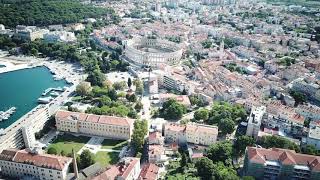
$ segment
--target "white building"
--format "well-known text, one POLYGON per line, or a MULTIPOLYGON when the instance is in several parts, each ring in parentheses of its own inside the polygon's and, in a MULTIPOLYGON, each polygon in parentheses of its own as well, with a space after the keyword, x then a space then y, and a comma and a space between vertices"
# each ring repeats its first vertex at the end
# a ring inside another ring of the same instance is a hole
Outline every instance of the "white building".
POLYGON ((320 149, 320 121, 311 121, 309 126, 309 130, 308 135, 306 139, 306 143, 309 145, 314 145, 319 151, 320 149))
POLYGON ((214 126, 199 124, 193 123, 189 123, 186 125, 177 124, 173 123, 166 123, 164 127, 164 132, 165 140, 170 142, 185 143, 190 143, 204 145, 210 145, 216 143, 217 139, 218 131, 218 127, 214 126))
POLYGON ((69 43, 76 42, 77 40, 77 39, 74 33, 73 32, 61 31, 52 31, 54 32, 49 32, 45 34, 44 35, 44 40, 47 42, 64 42, 69 43))
POLYGON ((35 27, 37 26, 28 26, 18 25, 16 28, 16 36, 24 40, 35 41, 33 40, 39 39, 43 39, 44 34, 48 33, 50 31, 46 29, 42 29, 35 27))
POLYGON ((26 126, 22 127, 22 132, 24 143, 26 148, 30 148, 34 147, 36 141, 35 136, 35 135, 32 128, 29 126, 26 126))
POLYGON ((62 180, 66 179, 67 174, 69 165, 72 160, 72 158, 60 156, 44 154, 33 154, 24 150, 8 149, 1 152, 0 157, 0 162, 1 172, 3 175, 18 179, 25 177, 34 178, 44 180, 62 180))
POLYGON ((249 117, 248 118, 248 124, 247 128, 246 135, 250 136, 254 136, 252 137, 256 138, 258 137, 258 135, 262 121, 263 118, 266 112, 266 108, 265 106, 261 106, 259 107, 252 107, 252 109, 249 117))
POLYGON ((79 133, 100 136, 115 139, 122 139, 126 140, 130 139, 132 133, 134 120, 132 119, 119 117, 109 116, 102 116, 97 115, 66 111, 59 110, 56 114, 55 118, 56 120, 56 125, 58 130, 63 131, 75 133, 79 133))

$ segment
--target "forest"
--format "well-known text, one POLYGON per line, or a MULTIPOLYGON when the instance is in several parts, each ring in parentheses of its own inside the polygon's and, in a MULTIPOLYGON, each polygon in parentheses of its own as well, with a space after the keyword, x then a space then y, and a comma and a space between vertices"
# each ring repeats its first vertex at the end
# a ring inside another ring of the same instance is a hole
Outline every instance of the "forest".
POLYGON ((15 0, 7 1, 1 1, 0 6, 0 23, 10 28, 13 28, 19 25, 44 26, 54 24, 60 24, 73 23, 78 22, 86 18, 99 18, 103 16, 115 16, 114 9, 96 7, 89 5, 82 5, 79 1, 69 0, 45 0, 47 1, 39 0, 19 0, 21 1, 15 0))

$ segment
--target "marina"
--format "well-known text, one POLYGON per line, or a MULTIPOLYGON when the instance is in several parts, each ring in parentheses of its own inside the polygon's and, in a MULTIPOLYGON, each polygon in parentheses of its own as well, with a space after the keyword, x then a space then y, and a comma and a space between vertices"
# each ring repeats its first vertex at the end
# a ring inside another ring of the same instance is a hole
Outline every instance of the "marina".
POLYGON ((34 108, 39 105, 38 98, 42 96, 42 93, 48 91, 48 95, 54 92, 58 92, 59 94, 63 91, 63 87, 68 86, 67 82, 64 80, 54 80, 53 75, 47 67, 42 66, 38 67, 23 69, 4 73, 0 74, 0 84, 1 88, 0 95, 0 110, 4 111, 7 108, 11 107, 15 107, 16 111, 9 116, 8 119, 0 121, 0 128, 6 128, 12 124, 25 114, 34 108), (59 91, 52 91, 52 89, 57 90, 59 91))
POLYGON ((9 119, 12 114, 16 112, 16 107, 12 107, 7 110, 5 111, 0 111, 0 122, 4 120, 5 120, 9 119))

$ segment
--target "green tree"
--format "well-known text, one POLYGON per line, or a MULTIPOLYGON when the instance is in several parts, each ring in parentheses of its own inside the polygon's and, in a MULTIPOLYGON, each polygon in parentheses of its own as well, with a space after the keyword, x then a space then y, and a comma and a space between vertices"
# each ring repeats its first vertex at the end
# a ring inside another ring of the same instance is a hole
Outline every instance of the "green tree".
POLYGON ((104 74, 99 70, 101 69, 97 69, 93 70, 93 72, 89 72, 89 74, 87 78, 87 81, 91 82, 92 85, 97 86, 102 86, 104 81, 106 80, 104 79, 106 79, 104 74))
POLYGON ((242 180, 254 180, 256 179, 252 176, 244 176, 243 175, 242 180))
POLYGON ((294 151, 299 152, 301 151, 299 146, 293 142, 283 137, 272 135, 274 136, 263 136, 257 143, 263 147, 266 148, 271 148, 273 147, 287 149, 296 150, 294 151))
POLYGON ((161 112, 160 112, 165 119, 174 120, 182 119, 180 118, 185 114, 187 109, 186 108, 185 106, 179 103, 175 100, 173 99, 169 99, 169 100, 163 103, 162 107, 161 112))
POLYGON ((198 176, 200 176, 202 179, 211 180, 213 179, 214 169, 214 165, 212 161, 213 160, 211 160, 206 157, 201 158, 199 161, 196 162, 195 167, 197 168, 198 176))
POLYGON ((127 88, 127 83, 125 81, 121 81, 119 82, 115 82, 113 85, 114 89, 119 90, 125 90, 123 89, 127 88))
POLYGON ((219 123, 218 124, 219 131, 220 131, 222 135, 231 134, 235 129, 235 125, 234 121, 230 120, 232 119, 226 118, 225 119, 221 119, 219 123))
POLYGON ((239 155, 237 156, 243 155, 247 146, 252 146, 254 143, 255 142, 253 138, 249 136, 243 135, 244 136, 239 136, 234 143, 234 148, 235 154, 239 155))
POLYGON ((90 166, 91 165, 95 163, 95 159, 93 153, 92 153, 88 150, 84 150, 80 155, 80 169, 82 169, 90 166))
POLYGON ((143 107, 143 105, 141 101, 138 101, 135 105, 134 107, 137 112, 140 112, 143 107))
POLYGON ((90 95, 89 94, 92 90, 91 84, 88 82, 82 82, 78 84, 76 88, 76 93, 81 96, 83 97, 84 96, 90 95))
POLYGON ((134 127, 132 137, 132 144, 136 152, 142 152, 142 148, 144 143, 145 136, 147 135, 148 129, 148 122, 145 120, 136 120, 134 123, 134 127))
POLYGON ((65 156, 66 154, 64 150, 61 150, 60 154, 61 156, 65 156))
POLYGON ((56 148, 52 147, 51 147, 49 148, 48 148, 47 152, 48 154, 52 154, 57 155, 58 153, 56 148))
POLYGON ((221 162, 216 163, 218 164, 214 164, 214 176, 216 180, 238 180, 240 179, 237 175, 236 171, 230 167, 226 166, 221 162))
POLYGON ((290 95, 294 98, 295 102, 295 106, 299 105, 300 104, 304 104, 302 103, 306 102, 307 98, 306 95, 300 92, 291 90, 290 93, 290 95))
POLYGON ((198 110, 194 113, 194 119, 198 121, 201 120, 202 120, 206 121, 209 117, 209 111, 207 109, 203 108, 202 108, 198 110))
POLYGON ((143 94, 144 90, 144 87, 142 81, 139 79, 135 79, 133 82, 133 83, 136 87, 136 91, 135 89, 136 94, 143 94))
POLYGON ((130 94, 132 95, 126 96, 128 100, 128 101, 132 102, 136 102, 137 100, 137 96, 134 94, 130 94))
POLYGON ((222 141, 224 142, 219 142, 210 146, 209 147, 207 154, 207 157, 213 161, 214 163, 219 162, 219 161, 224 162, 225 165, 230 165, 232 161, 232 151, 233 151, 232 147, 232 143, 231 143, 228 141, 222 141))
POLYGON ((313 155, 317 155, 320 153, 318 151, 314 145, 307 145, 306 147, 302 149, 302 152, 305 154, 313 155))
POLYGON ((132 85, 132 81, 130 77, 129 76, 127 83, 127 84, 130 89, 132 85))

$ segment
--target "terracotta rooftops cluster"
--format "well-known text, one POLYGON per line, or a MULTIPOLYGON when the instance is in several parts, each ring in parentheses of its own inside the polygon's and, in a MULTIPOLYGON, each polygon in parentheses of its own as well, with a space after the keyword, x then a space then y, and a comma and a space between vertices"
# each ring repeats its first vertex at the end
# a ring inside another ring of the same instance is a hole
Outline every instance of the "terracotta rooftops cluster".
POLYGON ((274 148, 268 149, 251 147, 247 147, 247 152, 248 158, 251 162, 261 164, 267 163, 265 162, 270 161, 276 161, 283 165, 300 165, 307 166, 313 171, 320 171, 320 157, 316 156, 297 153, 295 151, 286 149, 274 148))
POLYGON ((59 110, 56 114, 55 118, 59 120, 71 120, 80 121, 97 123, 104 124, 109 124, 123 126, 127 126, 133 123, 134 120, 129 118, 117 117, 113 116, 97 115, 83 113, 67 111, 59 110))
POLYGON ((13 162, 33 165, 39 167, 47 168, 50 169, 63 170, 63 169, 72 159, 68 157, 59 156, 46 154, 34 154, 30 153, 25 150, 9 149, 5 150, 4 149, 0 155, 0 160, 8 161, 13 162))

